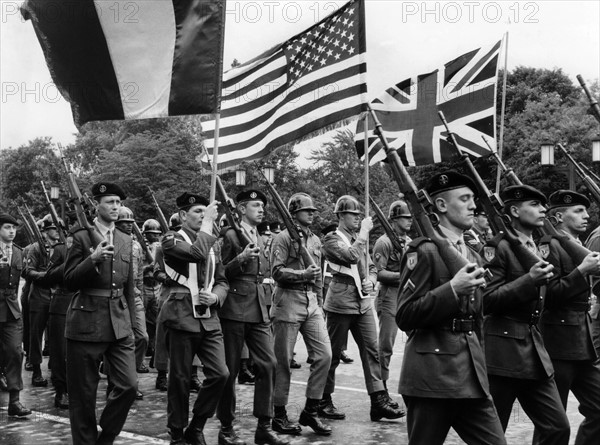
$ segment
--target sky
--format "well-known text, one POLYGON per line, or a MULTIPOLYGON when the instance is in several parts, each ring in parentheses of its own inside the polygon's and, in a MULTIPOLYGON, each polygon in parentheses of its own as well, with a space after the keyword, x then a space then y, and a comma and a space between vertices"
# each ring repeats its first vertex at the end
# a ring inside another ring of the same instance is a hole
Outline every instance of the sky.
MULTIPOLYGON (((579 73, 590 83, 600 78, 600 1, 418 1, 366 0, 367 66, 368 92, 371 100, 387 88, 409 77, 431 71, 460 55, 473 49, 493 43, 508 33, 508 70, 522 65, 538 68, 561 68, 575 83, 579 73)), ((37 137, 51 136, 55 142, 72 143, 77 132, 73 122, 69 104, 59 94, 52 81, 31 23, 23 21, 18 11, 21 1, 1 0, 0 45, 0 77, 2 88, 2 98, 0 110, 0 148, 17 147, 37 137)), ((224 66, 229 67, 234 58, 243 62, 284 41, 322 19, 345 2, 305 0, 293 1, 237 1, 227 0, 224 66)), ((97 0, 103 7, 123 16, 135 10, 136 0, 97 0)), ((334 132, 300 144, 296 149, 305 153, 329 140, 334 132)))

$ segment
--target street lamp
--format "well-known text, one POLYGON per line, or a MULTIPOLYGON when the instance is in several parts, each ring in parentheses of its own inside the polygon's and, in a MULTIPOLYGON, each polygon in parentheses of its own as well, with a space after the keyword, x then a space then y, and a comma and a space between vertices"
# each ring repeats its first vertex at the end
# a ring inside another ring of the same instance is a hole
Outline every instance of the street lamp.
POLYGON ((60 196, 60 188, 57 186, 51 186, 50 192, 50 196, 51 200, 58 200, 60 196))
POLYGON ((554 165, 554 143, 545 141, 541 145, 541 166, 550 166, 554 165))
POLYGON ((275 168, 271 166, 265 166, 263 169, 264 176, 265 176, 269 183, 273 184, 275 180, 275 168))
POLYGON ((246 184, 246 171, 241 169, 239 169, 235 171, 236 175, 236 186, 245 186, 246 184))
POLYGON ((595 137, 597 138, 592 139, 592 161, 595 163, 600 163, 600 137, 595 137))

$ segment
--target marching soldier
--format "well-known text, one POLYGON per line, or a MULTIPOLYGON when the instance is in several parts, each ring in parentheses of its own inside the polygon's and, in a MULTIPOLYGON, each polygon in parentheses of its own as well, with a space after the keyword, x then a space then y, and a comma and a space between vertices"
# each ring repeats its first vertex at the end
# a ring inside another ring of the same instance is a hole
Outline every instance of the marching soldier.
POLYGON ((491 231, 489 221, 484 209, 483 208, 480 203, 477 203, 475 212, 474 213, 474 223, 472 229, 465 230, 464 235, 465 243, 474 250, 479 253, 485 243, 491 239, 491 231))
POLYGON ((0 351, 4 359, 5 373, 9 393, 8 416, 13 417, 24 417, 30 415, 31 411, 21 404, 19 395, 23 387, 22 372, 23 350, 22 352, 23 330, 22 314, 18 302, 18 293, 21 271, 23 264, 22 252, 20 248, 13 244, 18 223, 13 217, 5 213, 0 213, 0 351))
POLYGON ((332 429, 319 420, 318 411, 331 361, 331 347, 322 310, 322 280, 320 267, 321 257, 321 244, 319 238, 310 231, 316 209, 310 196, 304 193, 296 193, 289 200, 288 209, 302 234, 303 246, 313 259, 315 264, 307 264, 300 251, 300 247, 292 239, 287 228, 275 237, 272 246, 272 273, 276 284, 272 312, 277 363, 274 399, 275 416, 272 422, 273 430, 285 434, 299 434, 302 428, 288 419, 286 408, 288 401, 291 373, 289 364, 292 356, 298 333, 302 334, 312 361, 306 391, 306 405, 300 416, 299 423, 312 428, 317 434, 326 436, 331 435, 332 429))
POLYGON ((443 444, 451 426, 468 445, 499 445, 507 444, 490 393, 481 340, 482 302, 480 287, 485 284, 479 256, 464 245, 463 232, 472 227, 476 188, 471 179, 454 171, 447 171, 433 177, 426 189, 433 201, 434 209, 440 220, 439 229, 461 256, 469 262, 452 277, 435 244, 422 237, 411 242, 402 262, 402 272, 396 320, 400 329, 410 333, 405 348, 399 388, 408 410, 407 425, 410 445, 430 445, 443 444))
POLYGON ((264 247, 263 243, 257 232, 257 226, 263 219, 267 198, 261 191, 249 190, 236 195, 237 209, 241 217, 241 227, 251 241, 244 249, 234 229, 230 229, 224 233, 222 256, 230 286, 228 296, 220 311, 220 315, 224 338, 226 359, 230 374, 227 384, 217 410, 217 415, 222 424, 218 439, 220 445, 241 445, 246 443, 239 438, 233 427, 236 406, 235 379, 240 369, 241 352, 245 340, 255 364, 256 374, 253 415, 259 419, 255 435, 255 444, 266 444, 285 445, 290 443, 279 438, 270 427, 273 416, 273 391, 275 376, 276 360, 273 350, 273 338, 266 300, 262 284, 266 262, 262 254, 264 247))
POLYGON ((125 193, 117 184, 101 182, 93 185, 91 190, 97 214, 92 227, 105 239, 95 247, 87 231, 83 227, 73 233, 73 245, 68 253, 65 268, 65 284, 71 289, 77 291, 68 308, 65 333, 67 340, 67 378, 69 383, 70 399, 69 407, 72 436, 74 444, 112 444, 124 425, 129 410, 136 397, 135 347, 132 327, 135 316, 134 274, 131 237, 114 228, 125 193), (98 437, 96 422, 96 395, 99 378, 98 365, 103 356, 109 366, 108 375, 114 388, 110 393, 100 419, 101 433, 98 437))
MULTIPOLYGON (((152 355, 155 348, 156 321, 158 314, 158 301, 161 290, 161 284, 154 279, 153 272, 153 265, 143 256, 143 299, 146 317, 146 325, 149 338, 148 346, 150 355, 152 355)), ((147 219, 142 226, 142 231, 147 241, 148 249, 154 258, 157 247, 160 243, 161 230, 160 223, 154 219, 147 219)), ((138 368, 138 372, 148 372, 148 368, 144 365, 140 368, 138 368)))
MULTIPOLYGON (((594 277, 593 290, 590 312, 593 341, 596 351, 596 352, 600 357, 600 280, 596 277, 594 277)), ((592 231, 586 241, 585 245, 590 251, 600 252, 600 226, 592 231)))
MULTIPOLYGON (((396 251, 392 242, 387 234, 383 234, 376 242, 373 249, 374 261, 377 268, 377 278, 380 284, 379 292, 375 302, 375 306, 379 322, 378 354, 381 367, 381 373, 384 386, 387 392, 387 381, 389 377, 389 367, 398 330, 395 320, 397 309, 398 288, 400 280, 400 264, 403 251, 396 251)), ((412 226, 412 216, 405 200, 397 200, 390 205, 388 217, 393 229, 406 245, 411 241, 407 234, 412 226)))
POLYGON ((165 274, 164 287, 168 295, 160 312, 159 323, 164 324, 167 331, 167 343, 170 356, 167 415, 172 444, 206 445, 203 432, 206 421, 213 416, 229 376, 226 364, 222 330, 219 321, 218 310, 227 296, 228 285, 221 262, 213 249, 218 238, 213 235, 213 226, 218 216, 217 201, 210 204, 204 197, 186 192, 179 196, 176 201, 183 227, 177 232, 170 231, 163 238, 156 259, 157 267, 165 274), (188 425, 189 399, 191 379, 191 369, 194 355, 198 355, 204 366, 205 377, 194 404, 192 419, 184 434, 184 428, 188 425), (209 275, 208 288, 204 287, 207 261, 209 275))
MULTIPOLYGON (((485 318, 484 326, 485 352, 490 391, 504 431, 507 427, 515 399, 519 400, 520 405, 532 421, 538 433, 538 444, 568 444, 570 431, 569 422, 561 402, 554 378, 552 363, 544 345, 538 323, 544 304, 544 292, 540 289, 552 275, 553 266, 542 259, 528 270, 523 269, 518 257, 507 240, 488 242, 482 250, 492 278, 484 292, 483 303, 485 318)), ((508 186, 501 194, 505 209, 523 245, 540 256, 532 238, 533 231, 544 224, 546 198, 538 189, 525 185, 508 186)))
MULTIPOLYGON (((543 311, 541 328, 545 344, 554 366, 556 383, 565 410, 570 390, 580 403, 579 410, 585 417, 578 430, 575 444, 597 444, 600 440, 600 363, 593 344, 591 328, 591 318, 589 314, 591 291, 589 277, 600 275, 600 254, 596 252, 590 253, 578 264, 568 254, 557 239, 551 239, 547 259, 553 266, 557 278, 549 282, 547 292, 547 302, 543 311)), ((558 221, 556 228, 575 242, 580 242, 578 238, 587 228, 589 201, 584 195, 567 190, 558 190, 549 196, 549 215, 558 221)))
POLYGON ((331 396, 335 389, 335 373, 347 341, 350 330, 359 348, 367 391, 371 399, 370 417, 373 422, 385 418, 393 419, 403 417, 405 412, 392 406, 381 377, 381 369, 378 358, 377 334, 370 295, 376 281, 376 268, 365 251, 365 245, 373 225, 370 216, 361 221, 361 212, 360 205, 354 197, 346 195, 337 200, 334 211, 338 218, 338 229, 323 238, 323 251, 331 267, 333 276, 325 299, 324 308, 327 314, 327 326, 332 348, 332 360, 323 397, 319 409, 319 415, 332 419, 344 419, 346 415, 334 406, 331 396), (369 264, 368 275, 365 271, 365 264, 369 264))

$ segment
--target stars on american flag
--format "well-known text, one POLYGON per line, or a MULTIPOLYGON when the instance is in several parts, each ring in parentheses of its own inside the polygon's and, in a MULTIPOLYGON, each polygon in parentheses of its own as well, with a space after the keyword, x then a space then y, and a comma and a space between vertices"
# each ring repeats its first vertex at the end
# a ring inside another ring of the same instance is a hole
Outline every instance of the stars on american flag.
POLYGON ((290 40, 283 48, 287 59, 289 84, 293 84, 302 76, 313 71, 347 59, 359 52, 357 35, 359 30, 355 15, 355 6, 341 10, 336 14, 331 16, 325 21, 320 23, 304 33, 290 40))

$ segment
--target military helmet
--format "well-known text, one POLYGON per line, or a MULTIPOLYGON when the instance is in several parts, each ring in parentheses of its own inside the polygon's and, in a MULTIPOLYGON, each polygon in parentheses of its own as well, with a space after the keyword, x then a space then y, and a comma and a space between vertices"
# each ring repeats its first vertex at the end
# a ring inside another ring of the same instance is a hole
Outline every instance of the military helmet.
POLYGON ((395 219, 401 217, 412 217, 411 213, 406 201, 402 200, 398 200, 393 202, 390 206, 389 210, 388 219, 395 219))
POLYGON ((122 206, 119 209, 117 222, 134 222, 134 216, 132 211, 128 207, 122 206))
POLYGON ((315 211, 317 210, 313 203, 312 198, 308 194, 304 193, 296 193, 288 200, 288 210, 292 215, 297 212, 303 210, 311 210, 315 211))
POLYGON ((142 232, 145 233, 153 233, 162 234, 160 224, 157 220, 153 219, 149 219, 144 222, 144 223, 142 227, 142 232))
MULTIPOLYGON (((56 225, 50 214, 47 214, 37 223, 40 229, 40 230, 57 229, 56 225)), ((63 222, 59 218, 59 225, 64 226, 63 222)))
POLYGON ((349 213, 360 214, 362 213, 360 204, 357 199, 349 195, 342 195, 337 201, 335 206, 334 213, 338 214, 339 213, 349 213))
POLYGON ((169 228, 172 230, 178 230, 181 226, 182 225, 180 217, 178 213, 173 213, 169 219, 169 228))

